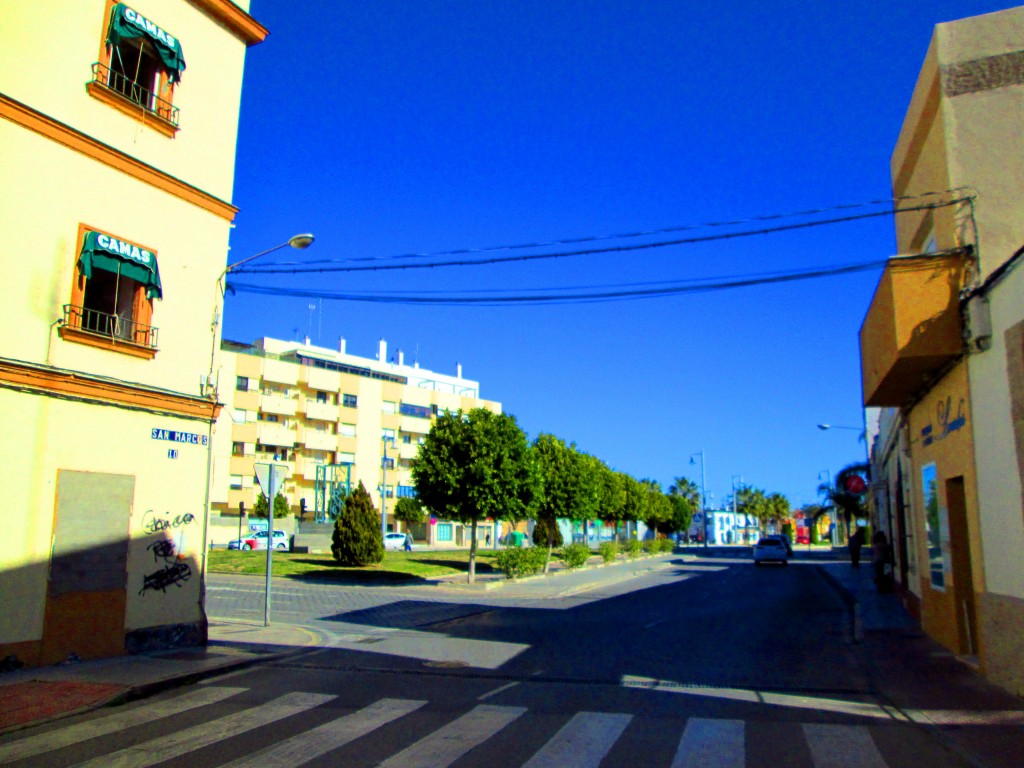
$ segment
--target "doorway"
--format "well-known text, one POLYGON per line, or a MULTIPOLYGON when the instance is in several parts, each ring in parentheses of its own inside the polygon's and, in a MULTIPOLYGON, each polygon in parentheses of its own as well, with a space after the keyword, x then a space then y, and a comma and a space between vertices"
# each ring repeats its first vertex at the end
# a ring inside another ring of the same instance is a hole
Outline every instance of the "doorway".
POLYGON ((963 476, 946 479, 946 498, 950 531, 950 548, 953 594, 956 605, 957 619, 958 650, 961 654, 978 655, 978 645, 976 604, 973 580, 973 573, 967 517, 966 495, 963 476))

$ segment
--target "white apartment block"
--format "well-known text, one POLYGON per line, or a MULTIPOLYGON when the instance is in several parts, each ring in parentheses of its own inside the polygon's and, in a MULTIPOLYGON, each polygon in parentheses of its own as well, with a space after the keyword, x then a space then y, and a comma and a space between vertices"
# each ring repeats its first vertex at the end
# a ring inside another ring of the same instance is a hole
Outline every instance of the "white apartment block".
MULTIPOLYGON (((211 510, 226 515, 251 514, 260 490, 254 478, 255 462, 279 463, 288 467, 283 493, 297 519, 313 522, 318 508, 324 509, 323 494, 317 505, 316 484, 318 471, 349 479, 353 488, 361 482, 370 494, 379 513, 386 506, 388 530, 398 530, 391 512, 398 498, 414 494, 410 465, 438 413, 484 407, 500 413, 500 403, 481 399, 479 382, 463 378, 460 363, 454 376, 427 370, 415 362, 408 366, 400 350, 389 361, 386 342, 381 339, 376 359, 347 354, 344 338, 335 349, 262 337, 252 344, 223 341, 218 362, 220 398, 224 405, 215 429, 211 510)), ((419 537, 442 546, 463 544, 461 527, 433 517, 419 537)))

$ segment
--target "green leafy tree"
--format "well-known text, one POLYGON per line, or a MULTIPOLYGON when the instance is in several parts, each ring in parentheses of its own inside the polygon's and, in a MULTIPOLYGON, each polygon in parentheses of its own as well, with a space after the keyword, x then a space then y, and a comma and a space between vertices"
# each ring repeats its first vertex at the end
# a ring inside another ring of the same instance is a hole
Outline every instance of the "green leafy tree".
POLYGON ((452 519, 471 526, 468 582, 475 582, 478 522, 483 519, 517 521, 527 517, 534 500, 536 480, 529 443, 512 415, 495 413, 485 408, 476 408, 469 411, 448 412, 438 417, 426 437, 412 466, 413 481, 421 503, 445 519, 452 519))
MULTIPOLYGON (((600 498, 597 485, 599 477, 596 463, 588 456, 577 450, 575 444, 568 445, 560 439, 550 434, 540 434, 533 443, 532 452, 540 487, 534 510, 535 519, 546 535, 548 552, 544 570, 548 571, 551 555, 556 544, 554 534, 557 529, 557 519, 565 519, 582 522, 595 516, 598 510, 600 498)), ((540 544, 536 526, 534 532, 534 542, 540 544)))
POLYGON ((764 490, 746 485, 737 488, 735 497, 736 511, 758 520, 759 527, 763 528, 770 515, 770 510, 767 497, 764 490))
POLYGON ((362 566, 382 562, 384 555, 384 548, 380 525, 380 518, 365 487, 361 484, 347 497, 344 506, 335 522, 332 540, 332 555, 343 566, 362 566))
POLYGON ((639 482, 647 491, 643 522, 651 529, 656 532, 669 524, 672 514, 672 506, 661 489, 660 483, 651 479, 644 479, 639 482))
POLYGON ((612 470, 602 462, 598 461, 599 465, 597 484, 598 498, 598 508, 597 517, 606 522, 613 522, 615 526, 616 539, 618 532, 618 522, 624 518, 622 516, 626 501, 626 496, 623 478, 621 474, 612 470))
POLYGON ((425 521, 426 517, 423 507, 418 498, 412 497, 401 497, 396 503, 393 512, 395 519, 400 521, 407 525, 412 525, 421 524, 425 521))
POLYGON ((645 518, 647 507, 647 489, 636 479, 626 474, 622 474, 626 498, 622 514, 622 520, 635 522, 645 518))
MULTIPOLYGON (((290 511, 288 503, 284 496, 280 492, 275 495, 274 508, 274 518, 279 519, 288 515, 290 511)), ((261 493, 255 502, 252 517, 266 519, 268 510, 268 500, 265 494, 261 493)))
POLYGON ((668 530, 676 532, 688 532, 691 525, 694 513, 700 508, 701 498, 701 493, 698 485, 686 477, 676 477, 673 484, 669 486, 668 497, 672 512, 668 530))
POLYGON ((538 517, 535 522, 532 534, 532 539, 535 546, 549 548, 549 554, 545 561, 545 566, 550 554, 550 550, 554 547, 559 547, 563 546, 564 542, 562 534, 557 524, 544 517, 538 517))

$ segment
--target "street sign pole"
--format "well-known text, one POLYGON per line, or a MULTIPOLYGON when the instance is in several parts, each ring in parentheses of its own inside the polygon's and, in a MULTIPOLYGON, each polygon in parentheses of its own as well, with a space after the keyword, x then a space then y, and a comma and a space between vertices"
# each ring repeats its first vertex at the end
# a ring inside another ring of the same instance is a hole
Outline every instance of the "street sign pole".
POLYGON ((261 488, 268 500, 267 519, 267 543, 264 626, 270 626, 271 588, 273 539, 273 526, 274 502, 277 492, 284 480, 287 469, 285 465, 265 463, 258 463, 254 465, 256 478, 261 488))

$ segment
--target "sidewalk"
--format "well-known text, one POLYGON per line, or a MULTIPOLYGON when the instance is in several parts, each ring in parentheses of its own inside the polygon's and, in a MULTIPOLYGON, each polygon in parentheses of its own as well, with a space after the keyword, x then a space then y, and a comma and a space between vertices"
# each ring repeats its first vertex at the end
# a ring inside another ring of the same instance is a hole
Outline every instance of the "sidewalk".
POLYGON ((988 682, 978 671, 974 659, 959 658, 926 635, 904 609, 899 597, 893 593, 878 593, 873 582, 873 573, 870 567, 853 568, 850 561, 840 561, 820 564, 827 577, 842 594, 859 624, 852 633, 875 690, 893 709, 897 717, 928 728, 947 748, 972 765, 985 768, 1019 768, 1024 747, 1024 700, 988 682))
MULTIPOLYGON (((205 678, 295 654, 322 645, 322 639, 306 627, 275 623, 268 627, 257 624, 210 619, 208 647, 172 650, 37 668, 28 668, 0 674, 0 735, 101 707, 142 698, 173 687, 190 684, 205 678)), ((613 566, 574 571, 557 570, 550 574, 512 581, 499 574, 479 574, 475 585, 466 584, 463 579, 446 579, 406 589, 429 591, 444 590, 500 590, 503 595, 541 599, 564 597, 620 581, 641 573, 670 567, 681 558, 678 554, 617 563, 613 566)))

